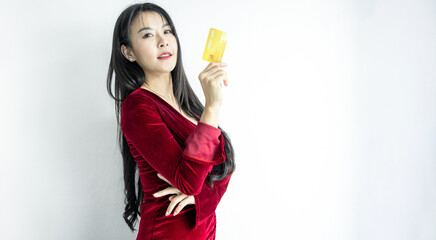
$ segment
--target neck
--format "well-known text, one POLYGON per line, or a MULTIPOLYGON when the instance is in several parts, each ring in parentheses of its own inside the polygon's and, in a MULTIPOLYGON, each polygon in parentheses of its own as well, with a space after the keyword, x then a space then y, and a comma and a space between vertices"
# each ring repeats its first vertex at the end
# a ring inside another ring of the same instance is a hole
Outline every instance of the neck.
POLYGON ((152 91, 170 100, 174 100, 173 86, 172 83, 172 77, 170 73, 166 73, 164 74, 154 75, 150 74, 146 74, 146 80, 144 84, 141 87, 152 91))

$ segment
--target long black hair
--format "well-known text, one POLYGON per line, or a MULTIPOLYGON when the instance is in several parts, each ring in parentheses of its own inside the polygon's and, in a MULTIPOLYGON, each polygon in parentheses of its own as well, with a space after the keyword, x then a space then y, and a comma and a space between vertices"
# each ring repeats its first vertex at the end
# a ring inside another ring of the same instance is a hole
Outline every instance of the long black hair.
MULTIPOLYGON (((142 68, 135 62, 128 61, 121 52, 121 45, 132 48, 130 37, 130 26, 133 20, 143 12, 152 11, 157 13, 168 22, 177 41, 178 48, 177 59, 177 64, 171 73, 172 77, 173 91, 176 100, 181 107, 187 114, 196 119, 201 120, 195 114, 201 117, 204 107, 192 89, 186 77, 182 62, 181 48, 175 27, 170 17, 166 11, 157 5, 150 3, 140 3, 129 6, 121 13, 116 22, 113 34, 112 52, 107 77, 107 90, 109 94, 115 101, 115 109, 117 121, 117 138, 123 160, 123 164, 125 203, 125 210, 123 214, 124 219, 131 230, 135 231, 134 226, 138 218, 140 211, 139 207, 143 197, 142 186, 140 179, 136 180, 137 166, 131 153, 125 137, 121 130, 120 121, 120 114, 122 102, 132 92, 144 84, 146 77, 142 68), (112 91, 112 83, 113 73, 115 73, 114 86, 114 95, 112 91), (137 181, 138 190, 136 192, 135 181, 137 181)), ((224 151, 225 149, 226 160, 221 164, 214 166, 211 172, 206 179, 213 188, 213 182, 224 178, 235 170, 234 151, 229 137, 225 131, 218 127, 222 132, 225 142, 224 151)))

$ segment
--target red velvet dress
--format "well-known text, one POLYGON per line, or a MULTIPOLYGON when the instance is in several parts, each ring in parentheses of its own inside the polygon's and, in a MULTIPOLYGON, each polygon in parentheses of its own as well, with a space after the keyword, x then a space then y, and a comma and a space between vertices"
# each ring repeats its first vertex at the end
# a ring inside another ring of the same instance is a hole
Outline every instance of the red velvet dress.
POLYGON ((219 181, 215 181, 212 189, 205 180, 207 175, 212 169, 213 165, 217 165, 225 161, 224 146, 225 142, 222 133, 218 128, 199 121, 197 125, 186 118, 159 96, 143 88, 138 88, 129 95, 123 102, 121 112, 121 127, 135 161, 138 165, 140 178, 143 187, 144 199, 140 206, 140 213, 141 217, 138 231, 137 240, 162 239, 191 239, 196 240, 215 239, 216 229, 216 219, 215 210, 227 188, 231 175, 219 181), (170 215, 164 216, 171 200, 167 199, 172 195, 155 198, 152 194, 171 186, 157 176, 157 172, 164 176, 171 184, 185 194, 194 196, 195 205, 187 205, 175 216, 173 215, 175 207, 170 215))

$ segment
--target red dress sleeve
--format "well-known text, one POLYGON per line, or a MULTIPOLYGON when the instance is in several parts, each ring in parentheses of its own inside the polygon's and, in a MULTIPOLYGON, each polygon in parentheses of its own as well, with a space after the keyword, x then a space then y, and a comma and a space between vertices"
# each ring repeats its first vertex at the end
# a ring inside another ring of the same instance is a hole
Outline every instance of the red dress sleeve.
POLYGON ((125 99, 122 105, 121 114, 121 125, 122 131, 128 142, 132 145, 152 167, 163 176, 175 187, 183 193, 187 195, 195 195, 200 193, 208 173, 212 170, 213 166, 223 163, 225 159, 224 145, 225 143, 220 129, 205 123, 199 121, 195 130, 185 139, 186 147, 182 149, 162 119, 155 105, 146 101, 140 96, 132 95, 125 99))
POLYGON ((200 193, 196 195, 194 195, 196 212, 196 221, 194 229, 195 229, 205 221, 210 215, 214 213, 219 203, 227 189, 232 173, 221 180, 212 182, 214 185, 212 189, 209 184, 205 182, 202 189, 200 193))

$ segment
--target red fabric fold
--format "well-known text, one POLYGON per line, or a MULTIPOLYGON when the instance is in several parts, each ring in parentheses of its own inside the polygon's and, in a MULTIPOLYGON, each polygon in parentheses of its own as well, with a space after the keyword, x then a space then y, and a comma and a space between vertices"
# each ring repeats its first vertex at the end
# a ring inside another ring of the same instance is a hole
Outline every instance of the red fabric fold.
POLYGON ((225 153, 223 152, 223 148, 225 144, 225 141, 221 133, 220 129, 203 122, 199 121, 196 128, 193 133, 187 138, 186 143, 186 147, 184 150, 183 154, 185 158, 198 163, 203 164, 210 164, 215 165, 223 163, 225 160, 225 153), (218 147, 220 144, 222 148, 218 147))
POLYGON ((196 221, 194 229, 196 229, 202 224, 210 219, 215 213, 215 211, 219 203, 227 189, 232 173, 221 180, 213 182, 213 189, 206 181, 204 184, 202 189, 200 193, 194 196, 196 208, 196 221))

